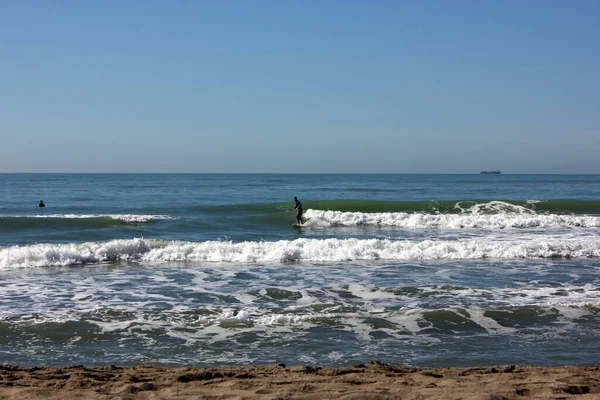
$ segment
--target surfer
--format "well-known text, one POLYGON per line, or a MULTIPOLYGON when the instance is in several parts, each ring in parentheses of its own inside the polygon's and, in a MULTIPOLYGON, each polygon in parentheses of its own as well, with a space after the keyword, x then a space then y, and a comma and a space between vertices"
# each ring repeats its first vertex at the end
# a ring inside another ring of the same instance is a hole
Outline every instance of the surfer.
POLYGON ((297 211, 297 218, 298 224, 302 224, 304 223, 302 217, 303 212, 303 208, 301 202, 296 198, 298 197, 294 197, 294 199, 295 205, 293 209, 297 211))
POLYGON ((39 207, 45 207, 45 205, 43 201, 44 200, 40 200, 39 207))

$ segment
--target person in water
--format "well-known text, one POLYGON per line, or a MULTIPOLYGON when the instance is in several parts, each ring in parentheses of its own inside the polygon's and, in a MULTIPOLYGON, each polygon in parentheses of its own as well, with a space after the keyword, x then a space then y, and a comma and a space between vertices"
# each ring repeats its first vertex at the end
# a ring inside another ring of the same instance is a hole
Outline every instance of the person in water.
POLYGON ((43 201, 44 200, 40 200, 39 207, 45 207, 45 205, 43 201))
POLYGON ((293 209, 297 211, 297 218, 298 224, 303 224, 304 222, 302 218, 303 210, 303 208, 301 202, 296 198, 298 197, 294 197, 294 199, 295 205, 293 209))

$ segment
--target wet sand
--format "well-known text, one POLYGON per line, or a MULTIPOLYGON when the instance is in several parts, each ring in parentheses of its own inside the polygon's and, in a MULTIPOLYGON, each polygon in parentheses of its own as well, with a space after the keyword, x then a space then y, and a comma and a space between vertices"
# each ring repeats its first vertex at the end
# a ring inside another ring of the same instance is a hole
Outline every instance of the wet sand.
POLYGON ((23 367, 8 365, 0 366, 0 400, 9 399, 247 399, 470 399, 600 399, 600 368, 596 366, 564 366, 560 367, 514 366, 432 369, 420 369, 377 362, 370 362, 341 368, 310 366, 256 365, 216 368, 167 368, 148 366, 125 368, 110 366, 91 367, 75 366, 60 368, 23 367))

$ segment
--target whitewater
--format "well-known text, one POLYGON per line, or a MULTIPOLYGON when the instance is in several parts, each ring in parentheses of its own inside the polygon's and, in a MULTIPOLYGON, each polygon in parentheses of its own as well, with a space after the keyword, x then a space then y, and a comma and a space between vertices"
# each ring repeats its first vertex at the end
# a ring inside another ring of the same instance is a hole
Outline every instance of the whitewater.
POLYGON ((66 266, 111 261, 157 261, 263 263, 312 262, 336 262, 370 260, 403 261, 424 260, 483 259, 487 258, 510 259, 514 258, 583 257, 600 257, 600 244, 597 238, 577 239, 567 236, 563 238, 556 237, 551 240, 529 240, 525 239, 506 241, 483 239, 444 241, 437 240, 411 241, 383 239, 298 239, 291 241, 237 243, 218 241, 198 243, 138 239, 118 240, 100 243, 66 244, 43 244, 0 249, 0 268, 23 267, 66 266))

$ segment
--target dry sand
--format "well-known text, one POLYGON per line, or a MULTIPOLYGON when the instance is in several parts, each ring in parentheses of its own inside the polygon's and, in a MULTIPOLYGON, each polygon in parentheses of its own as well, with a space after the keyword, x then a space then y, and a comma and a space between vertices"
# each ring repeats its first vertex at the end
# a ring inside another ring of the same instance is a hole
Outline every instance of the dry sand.
POLYGON ((474 368, 421 369, 376 362, 341 368, 323 368, 312 366, 300 366, 288 367, 284 365, 211 368, 165 368, 149 366, 126 368, 107 366, 88 368, 81 366, 62 368, 32 368, 7 365, 0 366, 0 399, 211 399, 414 399, 600 399, 600 368, 593 366, 538 367, 534 366, 511 366, 474 368))

